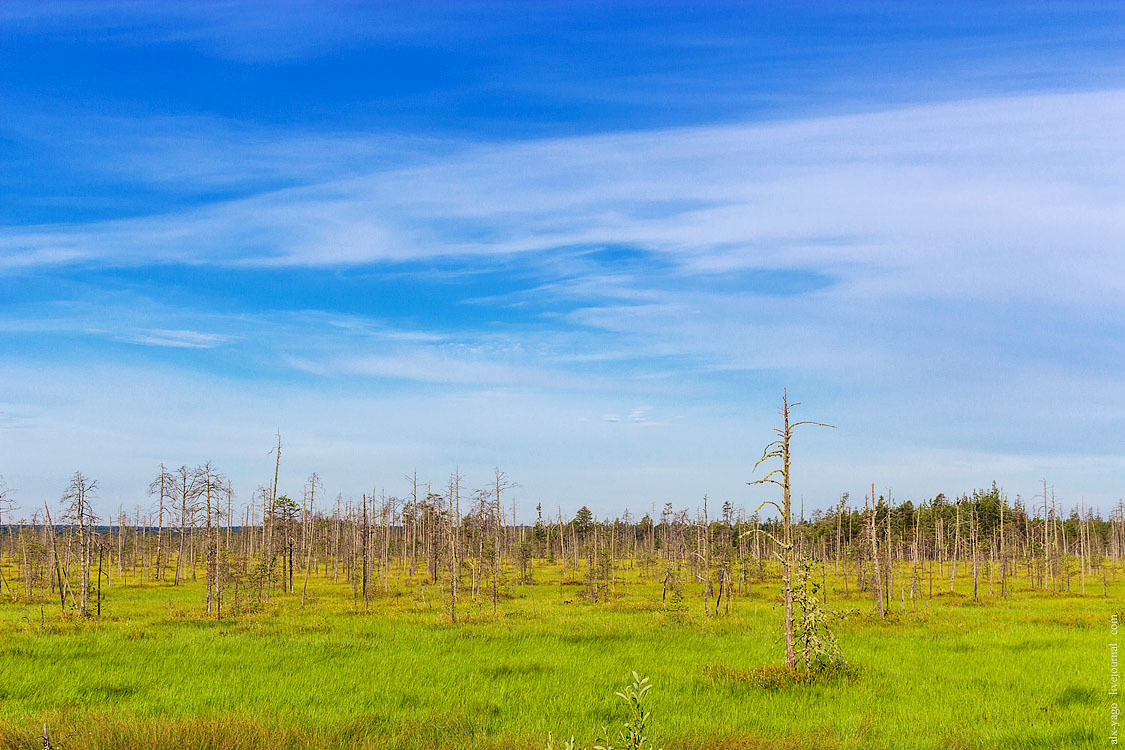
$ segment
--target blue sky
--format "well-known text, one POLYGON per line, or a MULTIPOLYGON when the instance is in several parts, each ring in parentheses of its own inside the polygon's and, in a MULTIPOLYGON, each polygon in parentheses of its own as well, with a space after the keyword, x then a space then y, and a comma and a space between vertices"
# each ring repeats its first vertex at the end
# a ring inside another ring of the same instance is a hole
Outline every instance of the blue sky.
POLYGON ((455 467, 481 486, 494 465, 513 476, 525 519, 536 502, 571 513, 584 502, 601 514, 698 504, 703 494, 751 507, 765 495, 745 484, 774 424, 782 387, 801 403, 800 415, 839 426, 799 437, 794 491, 813 509, 871 485, 914 500, 998 483, 1028 499, 1044 477, 1065 502, 1109 508, 1125 487, 1125 8, 1114 4, 630 4, 6 3, 0 14, 0 470, 23 509, 57 498, 74 469, 100 479, 100 512, 149 506, 143 491, 158 465, 216 461, 244 501, 270 475, 273 432, 283 432, 283 488, 294 495, 312 470, 346 498, 377 487, 401 495, 411 469, 440 485, 455 467))

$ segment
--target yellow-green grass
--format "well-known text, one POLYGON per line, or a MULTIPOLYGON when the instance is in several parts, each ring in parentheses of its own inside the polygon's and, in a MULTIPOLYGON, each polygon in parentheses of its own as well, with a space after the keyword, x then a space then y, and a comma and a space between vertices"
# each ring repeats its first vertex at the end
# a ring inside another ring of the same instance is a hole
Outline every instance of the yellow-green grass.
POLYGON ((843 652, 854 669, 839 678, 768 689, 744 678, 754 667, 783 661, 777 578, 755 584, 753 599, 738 598, 731 614, 705 620, 697 586, 685 589, 686 614, 663 610, 660 579, 621 575, 609 602, 594 604, 581 597, 578 583, 559 584, 559 568, 537 568, 535 585, 506 585, 497 618, 485 593, 474 602, 462 594, 457 625, 449 624, 437 586, 427 586, 423 605, 418 582, 396 581, 372 595, 369 612, 353 611, 351 585, 312 578, 304 611, 298 593, 277 596, 249 619, 245 611, 217 623, 203 614, 203 580, 178 587, 153 582, 105 589, 101 620, 61 618, 57 601, 0 601, 0 747, 42 747, 43 724, 61 748, 207 747, 454 748, 540 748, 549 734, 591 740, 604 724, 618 724, 624 707, 614 695, 634 670, 652 678, 650 737, 663 748, 1074 748, 1107 746, 1110 731, 1109 658, 1110 615, 1120 610, 1124 583, 1112 580, 1105 598, 1100 578, 1084 595, 1043 593, 1021 578, 1007 601, 983 591, 981 605, 971 601, 971 579, 961 578, 953 595, 935 581, 935 597, 902 611, 898 595, 886 622, 873 618, 868 594, 842 598, 842 583, 829 566, 830 608, 858 611, 835 626, 843 652))

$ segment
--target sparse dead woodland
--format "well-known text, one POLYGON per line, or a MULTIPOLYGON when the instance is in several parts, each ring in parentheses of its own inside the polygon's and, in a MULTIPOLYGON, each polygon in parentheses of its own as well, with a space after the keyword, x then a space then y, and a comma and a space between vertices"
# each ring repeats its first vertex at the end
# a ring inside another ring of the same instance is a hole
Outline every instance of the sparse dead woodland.
POLYGON ((792 420, 787 396, 777 437, 758 464, 778 464, 752 484, 776 485, 782 497, 769 517, 702 496, 694 509, 664 507, 600 519, 583 506, 572 518, 536 506, 534 523, 514 523, 513 481, 497 468, 484 486, 470 489, 458 471, 437 485, 409 474, 404 498, 373 490, 356 498, 331 497, 315 472, 293 500, 277 484, 282 442, 276 443, 272 479, 243 500, 215 465, 159 467, 149 486, 151 507, 107 520, 94 514, 98 482, 76 472, 58 501, 21 516, 6 492, 0 546, 3 705, 0 744, 13 747, 142 747, 157 743, 214 747, 534 747, 576 736, 597 747, 845 747, 895 746, 903 736, 919 747, 1081 747, 1101 736, 1092 719, 1102 708, 1100 648, 1121 600, 1125 522, 1120 504, 1107 520, 1082 507, 1066 509, 1045 484, 1040 497, 1011 500, 997 487, 912 503, 875 490, 855 505, 846 494, 828 511, 794 515, 790 489, 792 420), (632 668, 636 671, 619 707, 604 699, 632 668))

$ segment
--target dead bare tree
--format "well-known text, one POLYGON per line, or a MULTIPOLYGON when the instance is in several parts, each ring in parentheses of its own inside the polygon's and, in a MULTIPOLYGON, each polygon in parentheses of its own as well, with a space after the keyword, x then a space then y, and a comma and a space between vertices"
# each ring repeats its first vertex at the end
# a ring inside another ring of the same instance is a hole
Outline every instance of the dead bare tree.
POLYGON ((782 489, 782 506, 772 501, 763 501, 755 512, 767 504, 774 506, 782 516, 784 539, 779 541, 782 551, 781 556, 784 564, 783 587, 785 619, 786 663, 790 672, 796 669, 793 621, 793 594, 792 590, 793 554, 791 523, 791 439, 795 428, 804 425, 811 425, 834 428, 832 425, 811 421, 790 422, 790 410, 800 402, 788 403, 787 390, 783 390, 783 404, 779 412, 783 420, 783 427, 773 430, 779 438, 766 446, 761 457, 754 466, 754 470, 769 460, 780 460, 781 466, 770 471, 765 477, 746 484, 753 485, 771 483, 782 489))
POLYGON ((207 587, 206 602, 206 612, 211 614, 213 605, 221 618, 221 610, 218 606, 218 531, 221 527, 219 499, 226 489, 225 478, 215 467, 210 460, 193 470, 198 496, 204 499, 207 541, 206 554, 206 583, 207 587))
MULTIPOLYGON (((11 491, 7 486, 2 476, 0 476, 0 527, 3 523, 3 517, 5 512, 12 514, 14 511, 14 504, 11 491)), ((10 597, 15 601, 15 596, 7 580, 4 575, 2 566, 0 566, 0 585, 7 589, 10 597)), ((9 537, 11 532, 9 527, 9 537)), ((24 576, 26 580, 26 572, 24 576)))
POLYGON ((54 525, 48 506, 45 503, 44 506, 54 567, 55 576, 56 576, 60 601, 61 612, 64 616, 66 612, 64 580, 58 554, 57 543, 54 525))
POLYGON ((494 552, 492 584, 492 593, 493 615, 497 615, 498 607, 498 582, 501 566, 501 551, 500 542, 503 525, 501 497, 501 493, 518 485, 510 480, 497 466, 494 470, 494 497, 495 509, 494 532, 494 552))
POLYGON ((263 549, 266 556, 265 564, 261 566, 266 601, 269 601, 272 585, 272 574, 275 555, 274 548, 273 532, 275 521, 279 471, 282 446, 280 431, 278 430, 276 448, 273 452, 275 457, 275 469, 271 491, 268 498, 268 508, 265 512, 264 519, 265 528, 263 549))
POLYGON ((158 512, 158 525, 155 556, 155 570, 154 579, 159 580, 163 579, 162 548, 164 511, 165 511, 165 500, 174 500, 173 488, 175 484, 175 477, 169 472, 161 462, 159 475, 149 484, 149 494, 157 496, 158 512))
POLYGON ((461 560, 459 554, 459 548, 461 532, 460 495, 460 488, 463 478, 458 469, 450 475, 448 501, 452 516, 450 520, 451 554, 451 601, 450 614, 452 623, 456 623, 456 606, 461 560))
POLYGON ((78 525, 80 549, 81 553, 79 595, 79 614, 84 617, 87 615, 87 606, 89 597, 90 575, 94 516, 90 502, 98 486, 97 481, 89 479, 79 471, 74 474, 62 496, 62 500, 66 508, 64 517, 78 525))
POLYGON ((873 599, 875 603, 874 608, 882 619, 885 614, 882 579, 880 569, 878 550, 878 535, 876 527, 876 518, 877 508, 875 496, 875 485, 872 483, 870 499, 870 515, 868 531, 871 553, 871 562, 873 570, 873 576, 875 583, 875 587, 871 589, 873 599))
MULTIPOLYGON (((315 494, 318 488, 323 489, 323 485, 318 474, 314 472, 310 476, 307 481, 306 495, 308 503, 308 510, 306 514, 310 517, 315 513, 315 494)), ((312 552, 312 545, 309 541, 308 536, 309 536, 307 529, 305 535, 306 558, 304 576, 301 599, 301 608, 304 609, 305 605, 312 552)), ((306 522, 306 527, 311 529, 311 523, 306 522)))
POLYGON ((189 521, 193 516, 197 508, 197 503, 200 492, 197 473, 182 464, 172 475, 172 490, 179 505, 179 538, 174 585, 179 585, 182 574, 182 561, 184 553, 184 545, 189 521))

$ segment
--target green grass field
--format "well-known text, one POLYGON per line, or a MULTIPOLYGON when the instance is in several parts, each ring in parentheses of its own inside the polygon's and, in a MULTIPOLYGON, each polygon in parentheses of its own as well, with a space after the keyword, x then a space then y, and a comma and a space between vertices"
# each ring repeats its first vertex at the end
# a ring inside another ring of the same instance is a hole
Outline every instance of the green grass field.
POLYGON ((155 583, 105 589, 101 620, 63 619, 54 604, 0 601, 0 746, 41 748, 44 723, 56 748, 219 747, 436 748, 543 748, 549 733, 590 743, 604 724, 619 724, 625 708, 615 696, 633 669, 652 678, 650 737, 657 748, 1075 748, 1108 746, 1110 729, 1109 667, 1110 617, 1121 609, 1122 582, 1112 582, 1105 598, 1100 579, 1084 596, 1034 591, 1021 579, 1009 600, 985 595, 980 605, 970 599, 971 580, 959 580, 957 594, 947 593, 919 600, 916 612, 896 601, 886 622, 871 616, 868 596, 843 600, 829 565, 830 608, 858 611, 835 626, 842 650, 853 669, 844 677, 771 689, 739 676, 761 665, 783 662, 776 580, 755 586, 753 599, 738 598, 730 615, 704 619, 698 591, 685 590, 687 611, 680 617, 661 608, 659 580, 619 580, 609 602, 593 604, 578 596, 579 584, 559 585, 559 569, 536 569, 537 585, 507 586, 496 618, 486 597, 460 600, 464 621, 450 625, 436 587, 427 587, 425 605, 417 584, 401 583, 373 596, 369 613, 353 611, 351 586, 313 578, 305 611, 298 594, 275 597, 261 612, 217 621, 204 619, 202 580, 179 587, 155 583))

